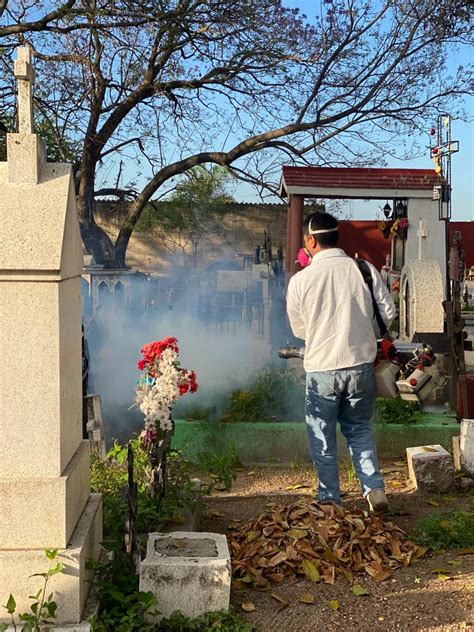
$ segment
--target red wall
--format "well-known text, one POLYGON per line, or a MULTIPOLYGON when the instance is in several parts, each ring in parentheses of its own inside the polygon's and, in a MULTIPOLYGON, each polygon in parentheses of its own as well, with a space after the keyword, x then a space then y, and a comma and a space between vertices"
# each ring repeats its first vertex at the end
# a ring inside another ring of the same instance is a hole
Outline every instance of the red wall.
POLYGON ((450 222, 450 235, 451 239, 454 231, 461 231, 462 247, 464 253, 466 265, 468 268, 474 266, 474 221, 468 222, 454 222, 450 222))
MULTIPOLYGON (((390 239, 384 239, 382 232, 378 228, 378 221, 370 221, 344 220, 339 222, 339 238, 338 245, 348 253, 352 258, 356 252, 359 257, 367 260, 373 263, 379 270, 385 263, 385 256, 390 253, 390 239)), ((474 222, 450 222, 450 236, 456 231, 460 231, 462 236, 462 243, 467 267, 474 266, 474 222)))

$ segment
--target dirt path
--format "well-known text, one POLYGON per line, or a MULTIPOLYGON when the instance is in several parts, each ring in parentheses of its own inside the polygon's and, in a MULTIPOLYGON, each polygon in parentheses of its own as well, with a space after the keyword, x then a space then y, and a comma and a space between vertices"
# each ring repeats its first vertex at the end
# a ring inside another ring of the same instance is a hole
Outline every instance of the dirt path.
MULTIPOLYGON (((260 632, 353 631, 392 630, 415 631, 474 631, 474 555, 459 555, 454 552, 442 552, 437 555, 432 554, 402 570, 397 571, 393 578, 379 584, 365 574, 358 575, 355 581, 368 590, 368 595, 358 597, 352 593, 350 583, 339 577, 333 586, 322 583, 312 583, 306 580, 287 581, 273 587, 271 591, 259 591, 255 589, 233 590, 231 600, 236 610, 257 626, 260 632), (308 605, 297 601, 297 597, 309 592, 315 599, 314 604, 308 605), (254 612, 244 612, 240 605, 250 601, 255 607, 254 612), (273 596, 272 592, 290 604, 285 606, 273 596), (334 610, 330 605, 336 599, 340 608, 334 610)), ((281 468, 264 466, 241 471, 230 494, 218 493, 207 499, 201 529, 228 534, 234 528, 264 512, 269 501, 287 504, 304 496, 312 496, 315 483, 312 469, 308 467, 281 468)), ((432 513, 474 510, 474 494, 460 494, 428 495, 413 491, 409 482, 406 465, 403 461, 383 462, 388 494, 392 511, 391 520, 409 533, 421 518, 432 513)), ((360 498, 357 480, 351 467, 343 464, 341 468, 341 484, 344 495, 344 506, 350 510, 356 506, 364 508, 364 501, 360 498)))

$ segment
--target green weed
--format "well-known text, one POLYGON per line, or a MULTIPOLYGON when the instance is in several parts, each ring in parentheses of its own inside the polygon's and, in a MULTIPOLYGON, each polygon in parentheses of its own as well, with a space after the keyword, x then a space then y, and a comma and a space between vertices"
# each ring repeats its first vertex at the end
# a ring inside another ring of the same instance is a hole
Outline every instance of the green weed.
POLYGON ((161 621, 156 632, 216 632, 217 630, 223 632, 256 632, 257 628, 232 611, 228 612, 220 611, 222 612, 215 612, 207 613, 195 619, 190 619, 177 612, 173 613, 170 617, 161 621))
POLYGON ((414 533, 414 539, 417 544, 428 547, 434 550, 447 549, 467 548, 474 547, 474 513, 466 511, 460 511, 451 513, 433 514, 421 520, 416 527, 414 533))

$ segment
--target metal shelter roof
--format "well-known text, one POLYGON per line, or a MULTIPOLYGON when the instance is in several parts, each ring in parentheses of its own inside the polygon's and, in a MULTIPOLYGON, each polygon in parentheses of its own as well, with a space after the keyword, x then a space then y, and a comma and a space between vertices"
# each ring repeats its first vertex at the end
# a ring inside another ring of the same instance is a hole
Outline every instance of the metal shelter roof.
POLYGON ((430 197, 434 186, 441 183, 441 177, 432 169, 404 169, 329 167, 311 167, 283 166, 280 184, 280 194, 284 196, 295 194, 303 195, 308 197, 359 198, 408 197, 408 193, 415 197, 430 197))

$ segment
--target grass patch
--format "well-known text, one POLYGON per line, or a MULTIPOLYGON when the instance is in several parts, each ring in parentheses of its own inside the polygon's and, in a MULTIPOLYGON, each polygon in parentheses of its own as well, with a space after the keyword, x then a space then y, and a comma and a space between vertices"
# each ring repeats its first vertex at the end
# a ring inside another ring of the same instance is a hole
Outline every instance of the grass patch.
POLYGON ((414 539, 417 544, 428 547, 434 550, 447 549, 457 549, 474 547, 474 513, 466 511, 460 511, 451 513, 433 514, 421 520, 416 527, 414 533, 414 539))

